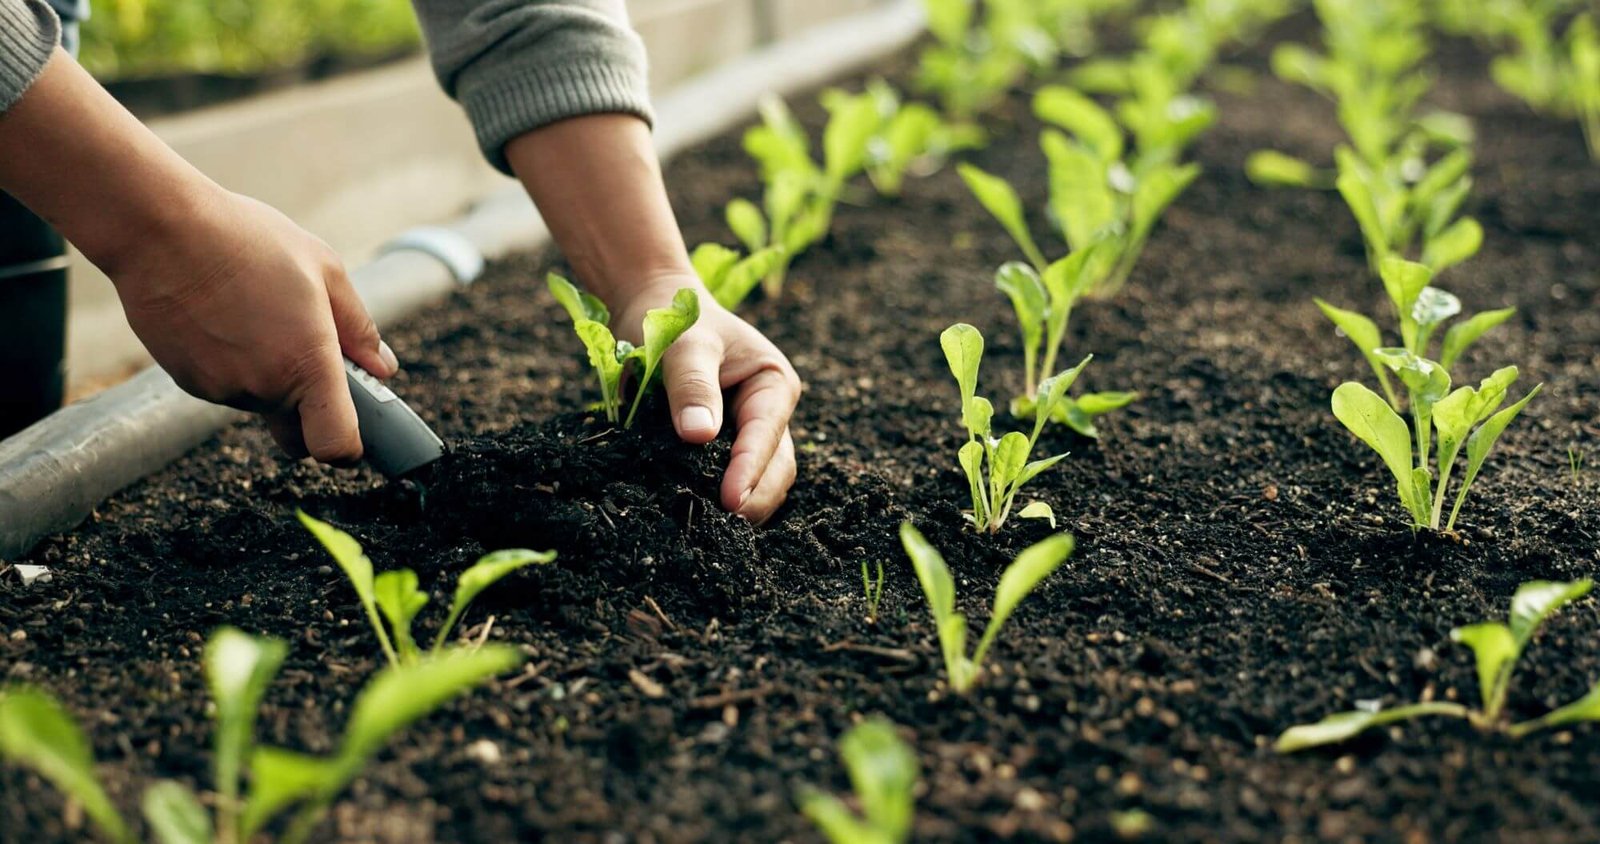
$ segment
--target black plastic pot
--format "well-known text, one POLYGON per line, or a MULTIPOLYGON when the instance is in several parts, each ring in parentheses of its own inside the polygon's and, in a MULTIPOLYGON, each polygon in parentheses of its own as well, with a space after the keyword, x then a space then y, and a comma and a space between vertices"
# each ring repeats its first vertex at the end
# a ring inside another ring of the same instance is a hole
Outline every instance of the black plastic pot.
POLYGON ((67 260, 64 240, 45 222, 8 195, 0 194, 0 439, 16 432, 60 408, 64 397, 67 294, 67 260))

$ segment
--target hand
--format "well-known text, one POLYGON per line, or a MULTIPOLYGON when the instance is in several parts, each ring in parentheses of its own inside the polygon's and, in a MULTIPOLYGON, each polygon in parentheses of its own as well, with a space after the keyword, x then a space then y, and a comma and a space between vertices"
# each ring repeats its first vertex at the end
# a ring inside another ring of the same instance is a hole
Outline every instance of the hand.
POLYGON ((613 324, 622 336, 637 342, 646 310, 668 306, 677 290, 690 287, 700 294, 701 318, 671 346, 663 360, 662 369, 675 429, 684 441, 701 445, 716 438, 725 420, 723 390, 733 393, 728 406, 737 428, 731 460, 721 486, 721 506, 757 524, 765 522, 782 504, 796 477, 796 460, 788 423, 801 394, 801 382, 785 356, 759 331, 716 303, 693 273, 667 275, 629 289, 629 299, 618 308, 613 324))
POLYGON ((153 356, 182 388, 199 398, 262 414, 277 442, 292 455, 337 464, 353 463, 364 451, 340 353, 382 379, 392 376, 399 367, 348 279, 340 259, 327 245, 263 203, 215 188, 202 191, 187 219, 160 236, 145 239, 104 266, 116 284, 130 324, 153 356))

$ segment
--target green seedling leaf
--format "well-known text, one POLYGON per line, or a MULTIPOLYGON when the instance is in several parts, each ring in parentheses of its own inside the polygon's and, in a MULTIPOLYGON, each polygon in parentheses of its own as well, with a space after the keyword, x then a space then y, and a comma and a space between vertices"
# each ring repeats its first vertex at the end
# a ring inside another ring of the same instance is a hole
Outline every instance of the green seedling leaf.
POLYGON ((989 418, 992 414, 992 407, 987 415, 977 406, 982 400, 976 398, 976 385, 984 347, 982 335, 975 327, 964 323, 959 323, 946 329, 941 335, 940 340, 949 368, 959 385, 963 412, 963 421, 972 437, 988 436, 989 430, 989 418))
POLYGON ((472 601, 487 588, 511 573, 528 565, 552 563, 557 557, 556 551, 539 552, 526 549, 506 549, 485 555, 459 577, 449 616, 437 634, 432 647, 435 652, 441 650, 449 635, 472 601))
POLYGON ((888 841, 901 842, 909 840, 915 804, 914 793, 919 776, 917 757, 898 737, 892 724, 882 719, 872 719, 853 727, 840 742, 840 753, 850 777, 853 788, 872 827, 882 833, 888 841))
POLYGON ((1422 330, 1430 330, 1446 320, 1462 312, 1459 298, 1450 293, 1431 286, 1424 288, 1418 296, 1412 308, 1412 318, 1422 330))
POLYGON ((1250 154, 1245 163, 1246 176, 1255 184, 1267 187, 1282 188, 1300 188, 1322 190, 1333 187, 1333 177, 1303 160, 1272 150, 1263 150, 1250 154))
POLYGON ((923 0, 923 8, 927 18, 928 29, 939 41, 947 45, 959 45, 965 41, 975 13, 975 5, 973 0, 923 0))
POLYGON ((1003 264, 996 273, 995 281, 998 289, 1010 299, 1021 331, 1026 362, 1026 380, 1031 386, 1036 376, 1036 360, 1038 347, 1044 337, 1046 311, 1050 304, 1050 294, 1037 272, 1028 264, 1013 261, 1003 264))
POLYGON ((1446 268, 1460 263, 1470 258, 1479 251, 1483 240, 1482 226, 1473 218, 1460 218, 1442 232, 1429 238, 1425 244, 1422 262, 1436 274, 1446 268))
POLYGON ((725 219, 730 229, 748 251, 752 252, 768 246, 768 234, 766 220, 761 211, 754 203, 744 199, 733 199, 725 208, 725 219))
POLYGON ((1332 405, 1335 416, 1353 433, 1378 454, 1395 478, 1399 496, 1418 524, 1426 524, 1425 515, 1430 504, 1426 495, 1419 495, 1411 467, 1412 448, 1409 427, 1383 398, 1359 383, 1345 382, 1333 392, 1332 405))
POLYGON ((215 763, 215 782, 219 795, 219 826, 230 829, 239 807, 241 768, 251 752, 258 709, 268 686, 276 675, 287 653, 287 645, 279 640, 251 636, 226 625, 212 633, 204 652, 204 665, 208 687, 216 708, 215 763))
POLYGON ((390 664, 397 666, 399 659, 379 616, 374 597, 374 580, 372 563, 364 553, 359 543, 347 533, 297 510, 299 520, 333 558, 349 579, 390 664))
POLYGON ((992 615, 971 662, 980 667, 988 651, 1000 630, 1018 605, 1044 579, 1061 566, 1074 550, 1075 540, 1070 534, 1057 534, 1035 544, 1021 552, 1003 574, 997 587, 992 615))
POLYGON ((214 841, 211 819, 195 795, 188 787, 171 780, 162 780, 146 790, 141 803, 143 814, 159 844, 210 844, 214 841))
POLYGON ((1515 726, 1510 730, 1514 736, 1524 735, 1536 729, 1549 729, 1584 722, 1600 721, 1600 684, 1597 684, 1582 698, 1531 722, 1515 726))
POLYGON ((861 171, 866 164, 869 142, 880 127, 881 119, 878 105, 869 94, 847 96, 836 100, 823 134, 823 146, 826 178, 833 190, 861 171))
POLYGON ((1019 518, 1046 520, 1052 530, 1056 529, 1057 521, 1052 508, 1046 503, 1042 501, 1034 501, 1025 506, 1017 514, 1019 518))
POLYGON ((1479 313, 1464 321, 1451 326, 1445 333, 1440 354, 1440 363, 1447 368, 1453 368, 1462 353, 1487 332, 1507 320, 1517 311, 1514 307, 1479 313))
POLYGON ((982 469, 986 451, 984 443, 977 440, 972 440, 962 446, 958 453, 958 460, 968 480, 973 502, 973 518, 975 525, 981 527, 989 523, 991 516, 988 510, 987 497, 985 493, 982 469))
POLYGON ((413 639, 411 628, 415 616, 428 601, 428 595, 418 589, 418 578, 414 571, 406 569, 383 572, 375 579, 375 595, 378 606, 389 623, 397 650, 403 662, 414 662, 420 653, 413 639))
POLYGON ((963 163, 957 166, 958 172, 969 188, 989 213, 997 219, 1022 250, 1027 259, 1038 269, 1043 269, 1048 263, 1032 237, 1027 224, 1021 201, 1008 182, 971 165, 963 163))
POLYGON ((257 747, 251 758, 252 788, 241 819, 240 841, 249 841, 268 821, 290 806, 328 788, 338 774, 332 763, 310 756, 270 746, 257 747))
POLYGON ((1310 748, 1344 742, 1367 730, 1377 727, 1428 716, 1468 717, 1468 710, 1459 704, 1447 702, 1428 702, 1375 711, 1351 711, 1331 715, 1313 724, 1295 726, 1285 731, 1274 744, 1274 749, 1282 755, 1310 748))
POLYGON ((693 289, 683 288, 675 294, 670 307, 647 310, 643 325, 644 344, 641 348, 643 355, 643 373, 640 379, 638 392, 623 427, 630 427, 637 412, 646 389, 651 382, 668 348, 698 320, 700 313, 700 305, 698 295, 693 289))
POLYGON ((609 422, 617 422, 620 411, 620 394, 624 363, 619 357, 622 347, 606 325, 596 321, 584 320, 574 324, 575 332, 585 347, 589 362, 600 384, 602 396, 601 404, 609 422))
POLYGON ((41 691, 24 686, 0 689, 0 758, 29 768, 79 803, 105 837, 116 842, 133 842, 131 834, 102 787, 94 771, 94 762, 88 740, 55 699, 41 691))
POLYGON ((785 252, 780 247, 769 247, 741 259, 722 276, 716 286, 710 288, 717 303, 727 309, 732 310, 742 303, 762 280, 778 270, 787 260, 785 252))
POLYGON ((1493 415, 1468 438, 1466 449, 1467 453, 1467 468, 1447 525, 1447 530, 1452 530, 1470 488, 1480 471, 1484 462, 1506 427, 1539 392, 1543 388, 1541 384, 1535 386, 1523 399, 1493 415))
POLYGON ((1481 696, 1481 704, 1488 720, 1498 717, 1508 687, 1511 670, 1520 653, 1520 647, 1508 627, 1500 622, 1486 622, 1454 629, 1451 633, 1452 640, 1469 647, 1474 652, 1481 696))
POLYGON ((1123 155, 1123 133, 1112 116, 1091 99, 1069 88, 1058 86, 1048 86, 1039 90, 1033 101, 1033 109, 1036 116, 1069 132, 1104 161, 1119 161, 1123 155))
POLYGON ((903 522, 900 529, 901 541, 917 575, 935 622, 948 677, 952 688, 963 693, 976 681, 976 668, 966 656, 966 618, 954 610, 955 590, 953 579, 942 556, 910 522, 903 522))
POLYGON ((1385 289, 1396 309, 1396 313, 1409 320, 1418 298, 1432 279, 1432 272, 1426 265, 1406 260, 1397 256, 1390 255, 1383 258, 1380 263, 1380 273, 1385 289))
MULTIPOLYGON (((1050 186, 1050 208, 1070 247, 1077 252, 1121 234, 1122 222, 1119 217, 1119 196, 1116 184, 1123 188, 1136 187, 1122 162, 1105 162, 1085 146, 1071 140, 1062 132, 1047 128, 1040 136, 1040 144, 1048 162, 1050 186), (1121 174, 1121 179, 1112 178, 1114 173, 1121 174)), ((1121 256, 1113 254, 1111 263, 1121 256)), ((1117 251, 1107 246, 1108 251, 1117 251)))
POLYGON ((707 287, 714 292, 721 286, 727 274, 739 260, 740 252, 715 243, 706 242, 699 245, 691 252, 690 260, 696 274, 707 287))
POLYGON ((594 321, 604 325, 609 323, 609 312, 604 303, 592 295, 582 291, 565 278, 555 273, 548 273, 547 278, 547 286, 554 297, 565 309, 575 324, 584 320, 594 321))

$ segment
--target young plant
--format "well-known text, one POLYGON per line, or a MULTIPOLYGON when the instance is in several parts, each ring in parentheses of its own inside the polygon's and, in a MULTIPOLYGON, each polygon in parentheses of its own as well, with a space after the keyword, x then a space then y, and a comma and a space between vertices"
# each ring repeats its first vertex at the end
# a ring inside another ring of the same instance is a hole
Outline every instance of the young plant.
MULTIPOLYGON (((287 653, 287 644, 224 627, 213 633, 204 650, 205 673, 215 707, 213 775, 217 798, 211 813, 188 786, 166 779, 146 789, 140 806, 154 838, 164 844, 247 844, 274 818, 298 807, 281 841, 308 841, 336 797, 356 778, 391 737, 459 695, 518 665, 523 658, 513 648, 498 645, 433 652, 411 664, 387 666, 357 696, 339 747, 332 756, 318 757, 255 743, 255 724, 262 697, 287 653), (242 771, 250 771, 248 793, 241 787, 242 771)), ((0 688, 0 758, 32 769, 81 804, 104 838, 117 843, 136 840, 98 782, 88 740, 55 699, 43 691, 26 687, 0 688)))
MULTIPOLYGON (((878 126, 867 142, 864 169, 879 195, 892 197, 900 195, 906 174, 928 175, 940 169, 948 158, 959 151, 981 147, 986 143, 986 136, 982 129, 972 124, 948 122, 929 106, 915 102, 905 103, 893 87, 881 79, 873 79, 858 97, 869 98, 878 114, 878 126)), ((852 95, 834 91, 823 95, 849 99, 852 95)), ((840 102, 830 112, 844 108, 840 102)))
POLYGON ((929 30, 935 41, 920 54, 917 85, 938 98, 945 114, 958 121, 968 121, 992 107, 1033 69, 1053 64, 1057 55, 1053 41, 1037 27, 1027 0, 993 1, 983 4, 987 13, 980 18, 977 0, 923 0, 929 30))
POLYGON ((1464 719, 1480 730, 1498 732, 1520 739, 1536 731, 1587 721, 1600 721, 1600 683, 1580 699, 1536 719, 1515 723, 1508 722, 1505 707, 1516 662, 1545 621, 1563 606, 1588 594, 1593 582, 1587 579, 1573 582, 1534 581, 1521 585, 1513 597, 1508 622, 1486 622, 1453 629, 1451 639, 1474 650, 1481 698, 1481 709, 1475 710, 1463 704, 1447 701, 1426 701, 1385 710, 1375 707, 1331 715, 1316 723, 1296 726, 1284 731, 1273 747, 1283 754, 1343 742, 1369 729, 1426 716, 1443 716, 1464 719))
POLYGON ((438 630, 426 655, 417 645, 412 635, 412 622, 430 597, 419 589, 417 575, 410 569, 389 570, 374 576, 372 563, 356 540, 344 531, 301 512, 297 512, 300 521, 332 557, 351 582, 387 659, 392 666, 418 665, 425 657, 442 653, 449 636, 473 600, 486 589, 510 573, 531 564, 548 564, 556 559, 555 551, 539 552, 523 549, 507 549, 485 555, 460 575, 448 615, 438 630))
POLYGON ((1516 16, 1507 27, 1517 46, 1513 52, 1497 57, 1491 65, 1491 73, 1497 84, 1530 104, 1533 108, 1579 122, 1592 158, 1600 162, 1600 30, 1591 14, 1578 15, 1567 27, 1564 43, 1553 35, 1553 11, 1539 8, 1542 4, 1516 4, 1516 16))
POLYGON ((547 284, 552 294, 565 309, 573 321, 574 329, 585 347, 601 388, 601 407, 608 421, 630 428, 668 348, 699 319, 700 305, 697 293, 687 288, 677 291, 670 307, 647 310, 643 323, 644 345, 638 347, 615 338, 609 326, 610 312, 599 299, 580 290, 565 278, 551 272, 547 277, 547 284), (637 385, 632 403, 625 418, 621 414, 623 380, 631 368, 637 370, 637 385))
POLYGON ((919 777, 919 766, 915 754, 897 735, 893 724, 880 717, 858 723, 848 731, 839 742, 840 754, 861 808, 860 814, 855 813, 840 799, 810 787, 802 791, 799 802, 802 813, 811 820, 832 844, 901 844, 909 840, 915 809, 915 790, 919 777))
POLYGON ((703 243, 696 247, 691 256, 691 262, 698 275, 719 305, 729 310, 735 310, 768 274, 774 271, 782 260, 783 250, 778 247, 768 247, 747 255, 715 243, 703 243))
POLYGON ((1075 542, 1070 534, 1055 534, 1023 550, 1005 570, 997 587, 990 619, 975 651, 967 656, 967 619, 955 610, 955 583, 943 557, 910 522, 904 522, 900 530, 901 541, 912 562, 933 615, 950 686, 958 694, 967 694, 981 677, 985 657, 1005 622, 1020 603, 1041 581, 1055 571, 1073 553, 1075 542))
POLYGON ((878 617, 885 581, 885 570, 882 561, 877 562, 875 578, 869 572, 869 567, 867 561, 862 561, 861 566, 862 587, 866 606, 866 619, 868 623, 875 623, 878 617))
MULTIPOLYGON (((939 339, 951 371, 959 384, 963 424, 969 433, 969 440, 959 451, 959 461, 969 483, 973 507, 970 519, 978 532, 997 533, 1010 516, 1016 497, 1023 485, 1067 456, 1063 454, 1030 462, 1030 457, 1045 424, 1064 400, 1068 389, 1093 356, 1085 357, 1077 366, 1042 381, 1034 399, 1035 416, 1032 433, 1009 432, 995 438, 992 427, 993 405, 975 392, 984 346, 982 335, 975 327, 961 322, 945 330, 939 339)), ((1017 514, 1025 518, 1054 518, 1050 507, 1037 501, 1017 514)))
POLYGON ((1576 488, 1582 488, 1583 484, 1582 472, 1585 456, 1584 452, 1576 446, 1569 446, 1567 450, 1569 471, 1569 475, 1572 485, 1576 488))

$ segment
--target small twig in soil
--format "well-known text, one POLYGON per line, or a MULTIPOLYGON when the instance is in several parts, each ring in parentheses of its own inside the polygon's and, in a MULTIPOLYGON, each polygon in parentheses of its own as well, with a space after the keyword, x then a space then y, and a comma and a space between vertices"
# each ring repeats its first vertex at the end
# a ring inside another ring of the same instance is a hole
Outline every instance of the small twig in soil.
POLYGON ((514 689, 527 681, 538 677, 549 664, 549 660, 545 660, 535 664, 531 664, 527 666, 521 674, 514 678, 501 684, 504 689, 514 689))
POLYGON ((645 603, 666 626, 671 630, 677 632, 677 627, 664 612, 653 598, 647 595, 644 598, 645 603))
POLYGON ((720 709, 728 705, 742 703, 760 699, 771 693, 773 689, 769 684, 750 688, 731 691, 709 696, 695 698, 690 701, 690 708, 695 710, 714 709, 720 709))
POLYGON ((1191 562, 1188 566, 1191 571, 1205 576, 1224 584, 1231 585, 1231 579, 1227 576, 1196 563, 1191 562))
POLYGON ((823 652, 830 653, 841 651, 848 651, 868 654, 890 660, 914 664, 919 661, 916 655, 908 650, 896 648, 890 648, 856 643, 847 640, 824 645, 823 652))

